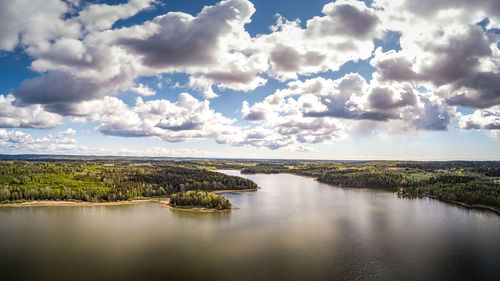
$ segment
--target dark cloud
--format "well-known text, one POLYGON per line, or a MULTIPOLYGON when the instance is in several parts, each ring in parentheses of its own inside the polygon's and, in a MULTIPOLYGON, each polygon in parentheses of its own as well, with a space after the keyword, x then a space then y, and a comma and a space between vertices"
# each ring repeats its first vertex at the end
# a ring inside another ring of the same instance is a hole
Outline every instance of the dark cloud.
POLYGON ((266 112, 260 111, 252 111, 247 114, 243 114, 242 118, 248 121, 262 121, 266 120, 266 112))
POLYGON ((121 39, 117 41, 137 54, 143 56, 143 63, 149 66, 155 67, 196 66, 214 64, 217 60, 217 51, 220 38, 224 35, 233 31, 232 21, 241 21, 241 25, 245 23, 253 12, 253 7, 250 2, 241 0, 230 0, 228 1, 223 1, 214 6, 206 7, 195 17, 179 13, 171 13, 158 17, 154 20, 159 26, 159 32, 145 39, 121 39))
POLYGON ((377 73, 382 81, 429 81, 438 86, 453 83, 478 71, 479 61, 482 58, 491 56, 491 51, 488 40, 483 30, 477 26, 470 26, 466 34, 453 36, 452 35, 444 45, 439 39, 424 46, 423 51, 431 53, 433 58, 426 62, 425 67, 416 72, 412 69, 413 63, 401 54, 391 51, 387 52, 382 59, 375 59, 373 63, 377 69, 377 73))
POLYGON ((331 31, 335 34, 341 34, 355 37, 359 38, 363 38, 370 37, 374 31, 376 26, 379 21, 377 16, 365 10, 364 11, 354 6, 348 5, 336 5, 335 8, 327 12, 327 15, 335 19, 338 23, 333 29, 328 29, 328 27, 324 25, 323 33, 328 35, 331 31))
POLYGON ((357 104, 352 103, 347 101, 343 101, 334 97, 330 97, 326 98, 321 98, 321 103, 327 107, 327 110, 321 111, 304 111, 304 117, 332 117, 345 119, 360 120, 385 121, 392 119, 398 119, 400 115, 388 111, 382 110, 378 111, 372 110, 364 110, 357 104))
POLYGON ((195 122, 187 120, 182 124, 178 125, 170 125, 167 121, 167 124, 165 124, 161 122, 157 125, 155 126, 157 127, 168 130, 173 131, 195 130, 196 130, 200 129, 202 124, 195 122))
POLYGON ((434 53, 435 59, 427 68, 422 69, 420 76, 420 80, 427 80, 431 81, 438 86, 451 83, 470 75, 476 72, 478 68, 480 58, 491 56, 491 51, 488 40, 483 30, 478 26, 471 26, 465 35, 455 36, 451 37, 445 46, 441 46, 440 44, 427 46, 424 50, 434 53))
POLYGON ((372 108, 380 110, 387 110, 410 105, 416 105, 416 97, 411 88, 401 93, 401 99, 397 100, 394 99, 395 94, 390 88, 374 87, 368 97, 369 103, 372 108))
POLYGON ((213 72, 207 73, 202 76, 222 83, 240 83, 244 84, 252 82, 255 76, 255 73, 251 72, 237 71, 225 72, 219 71, 215 71, 213 72))
POLYGON ((480 60, 492 58, 492 51, 489 45, 489 40, 480 26, 469 26, 465 34, 450 36, 445 43, 436 40, 425 44, 423 50, 432 55, 417 72, 413 68, 413 63, 402 53, 397 53, 393 51, 388 52, 373 60, 372 64, 376 67, 378 78, 382 81, 403 81, 430 82, 438 88, 437 93, 451 105, 459 105, 474 108, 486 108, 500 103, 500 73, 494 72, 485 72, 480 70, 480 60))
POLYGON ((278 46, 271 52, 270 57, 271 60, 274 64, 274 68, 278 71, 293 72, 298 70, 300 66, 300 54, 294 49, 289 47, 283 46, 278 46))
POLYGON ((421 97, 420 100, 424 105, 423 109, 418 110, 413 117, 413 125, 418 129, 425 130, 438 131, 442 131, 446 130, 451 121, 451 117, 446 107, 434 102, 433 102, 426 98, 421 97))
POLYGON ((17 105, 38 104, 71 103, 93 99, 99 96, 100 85, 92 80, 77 78, 70 74, 56 71, 57 72, 49 72, 40 76, 23 81, 18 89, 13 91, 17 105))
MULTIPOLYGON (((377 75, 379 75, 381 81, 396 81, 400 82, 405 81, 411 81, 417 79, 418 75, 412 69, 412 63, 408 59, 404 57, 394 56, 387 57, 389 58, 374 61, 374 65, 377 70, 377 75)), ((392 54, 396 54, 393 51, 392 54)))
POLYGON ((34 78, 28 79, 22 82, 20 87, 12 92, 16 99, 13 103, 17 106, 25 106, 33 104, 42 104, 46 110, 64 115, 77 115, 76 108, 79 102, 93 100, 99 98, 120 87, 126 82, 130 80, 129 74, 123 71, 118 75, 113 77, 107 81, 99 82, 94 79, 77 77, 69 73, 56 71, 52 71, 34 78))
POLYGON ((485 108, 500 104, 500 73, 494 73, 484 72, 482 73, 476 73, 460 80, 454 85, 455 90, 453 95, 447 99, 447 102, 452 105, 458 105, 476 108, 485 108))

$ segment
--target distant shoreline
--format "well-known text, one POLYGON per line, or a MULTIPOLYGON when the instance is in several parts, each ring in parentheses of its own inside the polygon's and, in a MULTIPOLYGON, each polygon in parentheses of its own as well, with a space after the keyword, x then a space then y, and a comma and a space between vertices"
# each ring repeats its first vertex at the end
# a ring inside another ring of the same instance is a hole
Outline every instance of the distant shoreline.
POLYGON ((468 204, 463 202, 450 200, 442 199, 441 199, 436 196, 429 195, 415 196, 404 194, 400 195, 397 196, 399 196, 409 198, 413 198, 417 197, 434 199, 442 202, 455 205, 459 205, 459 206, 471 209, 486 210, 492 211, 500 215, 500 208, 497 208, 492 206, 480 204, 468 204))
POLYGON ((221 190, 209 191, 215 194, 229 193, 246 192, 252 192, 256 191, 261 188, 260 187, 249 189, 233 190, 221 190))
MULTIPOLYGON (((468 204, 463 202, 455 201, 451 200, 441 199, 436 196, 428 195, 424 195, 418 196, 407 194, 397 194, 398 196, 407 198, 424 197, 437 200, 446 203, 460 206, 465 208, 481 210, 486 210, 491 211, 500 215, 500 208, 492 206, 480 204, 468 204)), ((266 175, 273 174, 287 174, 304 177, 313 179, 313 180, 321 183, 316 177, 307 175, 303 175, 291 172, 267 173, 243 173, 239 170, 242 175, 251 175, 262 174, 266 175)), ((326 183, 322 183, 331 186, 339 188, 348 188, 359 189, 358 187, 354 187, 334 185, 326 183)), ((386 191, 393 193, 394 192, 388 189, 379 188, 375 188, 377 190, 386 191)), ((365 188, 374 190, 374 188, 366 187, 365 188)))

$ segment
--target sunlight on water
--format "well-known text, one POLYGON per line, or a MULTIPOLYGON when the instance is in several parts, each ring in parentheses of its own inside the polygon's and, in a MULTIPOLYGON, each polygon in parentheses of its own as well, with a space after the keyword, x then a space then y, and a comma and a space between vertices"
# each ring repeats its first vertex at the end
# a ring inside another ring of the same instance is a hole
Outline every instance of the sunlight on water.
MULTIPOLYGON (((284 174, 274 175, 241 175, 254 181, 262 188, 255 192, 223 194, 241 210, 224 213, 197 213, 171 210, 154 203, 135 205, 96 207, 44 207, 0 208, 0 269, 7 280, 247 280, 339 280, 347 279, 370 280, 493 280, 500 275, 498 264, 500 260, 500 216, 486 211, 471 210, 428 199, 401 199, 391 193, 364 189, 344 189, 321 184, 310 178, 284 174)), ((239 175, 238 171, 223 171, 228 174, 239 175)))

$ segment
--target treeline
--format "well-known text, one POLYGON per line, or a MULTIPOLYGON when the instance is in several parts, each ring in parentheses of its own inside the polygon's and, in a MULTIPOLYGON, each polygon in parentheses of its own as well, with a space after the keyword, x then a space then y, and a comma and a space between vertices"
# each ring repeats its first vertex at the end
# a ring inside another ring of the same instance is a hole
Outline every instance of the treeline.
POLYGON ((434 196, 441 200, 462 202, 470 205, 479 204, 500 208, 500 192, 499 185, 494 183, 479 181, 472 181, 465 183, 460 183, 448 184, 439 182, 431 185, 417 186, 412 186, 408 187, 404 190, 408 195, 421 196, 434 196))
POLYGON ((177 192, 193 190, 222 190, 229 189, 236 190, 257 188, 257 186, 253 181, 206 170, 193 165, 185 165, 172 161, 155 162, 111 161, 102 162, 98 161, 69 161, 0 161, 0 202, 17 202, 27 200, 71 200, 97 202, 104 201, 118 201, 144 197, 159 197, 168 196, 177 192))
POLYGON ((257 165, 243 168, 240 170, 242 174, 255 174, 259 173, 268 174, 287 173, 291 173, 289 168, 282 165, 272 164, 259 164, 257 165))
POLYGON ((221 196, 209 192, 198 190, 191 190, 193 191, 181 192, 171 195, 170 200, 170 204, 176 207, 200 207, 214 209, 222 210, 227 209, 231 209, 231 204, 229 200, 221 196))
POLYGON ((342 186, 349 187, 362 187, 373 188, 390 189, 394 189, 401 185, 403 178, 404 177, 400 174, 384 172, 354 172, 345 173, 341 171, 337 173, 326 173, 322 175, 317 178, 318 181, 323 183, 342 186))
POLYGON ((280 163, 263 163, 243 168, 240 172, 249 174, 260 173, 289 173, 314 177, 320 182, 328 184, 346 187, 387 189, 397 191, 402 195, 415 196, 430 196, 449 201, 456 201, 468 204, 481 204, 500 208, 500 184, 496 183, 500 180, 500 162, 446 161, 437 162, 387 161, 341 162, 310 162, 291 161, 280 163))

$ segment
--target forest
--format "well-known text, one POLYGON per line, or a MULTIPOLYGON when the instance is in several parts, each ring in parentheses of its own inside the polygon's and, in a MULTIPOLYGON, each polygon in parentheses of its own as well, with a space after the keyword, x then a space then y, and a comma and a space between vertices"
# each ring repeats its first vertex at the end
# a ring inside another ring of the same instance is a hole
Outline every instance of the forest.
POLYGON ((168 160, 156 159, 117 159, 113 158, 89 159, 79 159, 75 157, 70 159, 8 159, 0 160, 0 202, 4 203, 37 200, 66 200, 96 202, 129 200, 137 198, 168 197, 176 193, 197 190, 206 191, 256 189, 257 185, 253 181, 212 171, 218 169, 238 169, 244 174, 267 173, 288 173, 312 177, 323 183, 343 187, 383 189, 395 192, 402 196, 425 196, 472 205, 486 205, 500 209, 500 162, 490 161, 437 161, 429 162, 407 161, 318 161, 284 160, 189 159, 168 160))
POLYGON ((173 161, 152 161, 96 160, 48 160, 38 161, 2 160, 0 164, 0 202, 5 203, 38 200, 66 200, 96 202, 129 200, 139 198, 166 197, 174 193, 192 190, 230 190, 253 189, 258 188, 255 183, 246 179, 214 172, 193 164, 173 161))
POLYGON ((210 192, 199 190, 191 190, 189 191, 176 193, 171 195, 170 200, 170 204, 175 207, 199 207, 213 209, 222 210, 231 209, 231 204, 229 200, 223 197, 210 192))

